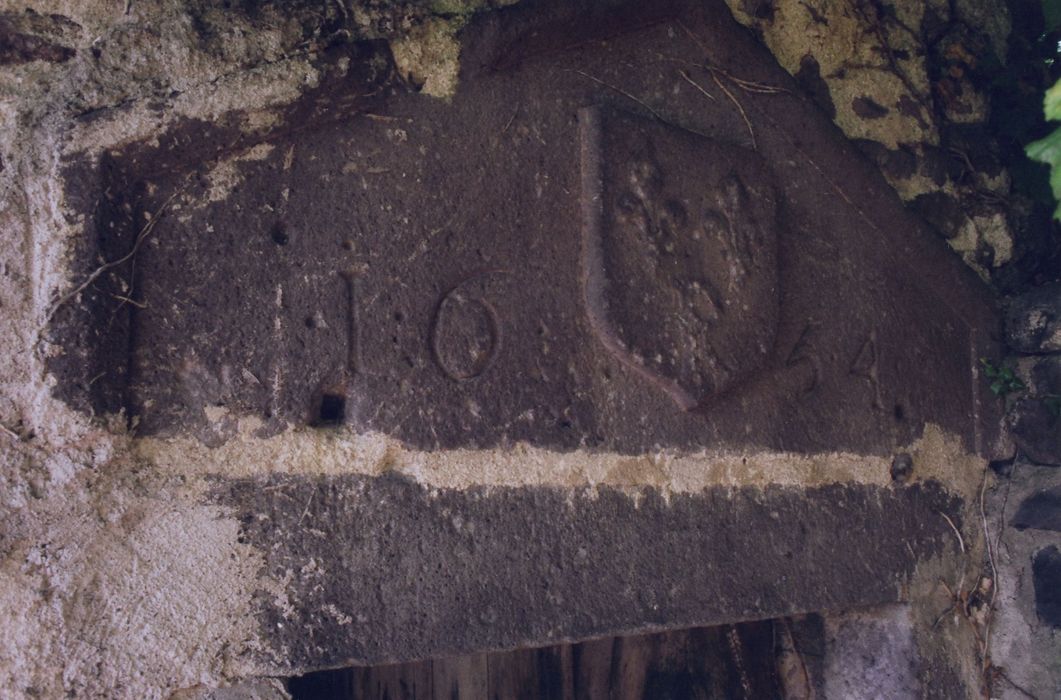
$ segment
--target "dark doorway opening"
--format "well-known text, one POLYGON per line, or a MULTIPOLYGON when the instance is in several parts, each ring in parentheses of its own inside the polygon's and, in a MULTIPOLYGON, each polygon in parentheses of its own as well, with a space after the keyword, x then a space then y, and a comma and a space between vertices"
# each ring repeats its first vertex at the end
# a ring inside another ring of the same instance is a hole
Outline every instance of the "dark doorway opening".
POLYGON ((812 616, 795 620, 772 620, 585 641, 576 643, 384 665, 355 667, 317 672, 290 678, 287 685, 294 700, 465 700, 639 698, 658 700, 807 697, 798 693, 802 689, 821 698, 820 682, 823 641, 821 618, 812 616))

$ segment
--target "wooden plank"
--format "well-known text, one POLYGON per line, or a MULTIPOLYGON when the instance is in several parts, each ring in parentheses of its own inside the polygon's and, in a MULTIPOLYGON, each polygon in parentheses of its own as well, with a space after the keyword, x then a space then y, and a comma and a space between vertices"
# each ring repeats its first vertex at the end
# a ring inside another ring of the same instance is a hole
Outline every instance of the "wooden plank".
MULTIPOLYGON (((650 635, 601 639, 578 643, 487 654, 477 654, 401 664, 357 668, 311 674, 291 683, 295 698, 333 698, 340 700, 641 700, 645 698, 779 698, 785 695, 777 671, 777 639, 773 621, 664 632, 650 635)), ((810 686, 809 672, 803 685, 810 686)), ((791 646, 790 636, 783 640, 791 646)))
POLYGON ((363 670, 361 681, 361 694, 356 697, 383 700, 432 700, 434 696, 433 691, 433 678, 432 661, 395 664, 370 667, 363 670))
POLYGON ((488 700, 488 670, 486 654, 474 654, 465 656, 441 658, 434 661, 433 674, 433 690, 435 700, 488 700))
POLYGON ((613 648, 617 640, 611 637, 592 640, 573 645, 572 652, 572 660, 574 684, 573 693, 576 700, 591 700, 608 697, 613 656, 613 648))
POLYGON ((536 675, 537 685, 536 697, 546 700, 574 700, 574 685, 571 644, 562 644, 557 646, 537 648, 535 652, 537 671, 536 675))
POLYGON ((489 682, 488 697, 492 700, 537 700, 538 679, 536 659, 537 649, 519 649, 514 651, 490 654, 487 661, 489 682))
POLYGON ((618 663, 613 660, 612 667, 615 672, 611 676, 612 685, 609 696, 621 700, 642 700, 645 696, 646 676, 655 659, 657 641, 654 636, 620 637, 616 642, 616 655, 618 663))

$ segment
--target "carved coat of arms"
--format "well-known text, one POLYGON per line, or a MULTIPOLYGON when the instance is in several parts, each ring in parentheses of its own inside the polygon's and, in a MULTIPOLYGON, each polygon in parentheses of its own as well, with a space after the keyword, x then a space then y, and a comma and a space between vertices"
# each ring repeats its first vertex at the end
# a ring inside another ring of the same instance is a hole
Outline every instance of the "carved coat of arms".
POLYGON ((772 351, 779 317, 777 219, 777 196, 768 169, 757 153, 642 117, 592 108, 580 111, 583 214, 582 270, 586 306, 593 328, 605 347, 627 366, 657 384, 687 411, 739 384, 764 366, 772 351))

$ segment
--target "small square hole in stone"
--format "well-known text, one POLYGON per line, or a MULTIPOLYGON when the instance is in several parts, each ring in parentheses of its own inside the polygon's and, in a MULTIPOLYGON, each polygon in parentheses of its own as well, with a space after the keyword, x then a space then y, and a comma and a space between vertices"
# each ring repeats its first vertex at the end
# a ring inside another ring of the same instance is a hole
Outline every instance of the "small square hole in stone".
POLYGON ((318 420, 319 425, 337 425, 343 422, 345 415, 345 397, 335 394, 324 394, 321 399, 318 420))

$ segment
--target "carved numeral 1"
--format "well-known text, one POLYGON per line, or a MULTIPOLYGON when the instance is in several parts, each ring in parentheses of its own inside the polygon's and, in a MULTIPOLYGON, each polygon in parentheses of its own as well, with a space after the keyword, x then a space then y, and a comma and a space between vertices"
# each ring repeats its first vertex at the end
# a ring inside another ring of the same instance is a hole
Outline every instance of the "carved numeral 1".
POLYGON ((346 285, 347 299, 347 367, 351 375, 356 375, 363 370, 361 352, 359 301, 359 270, 351 269, 341 273, 346 285))

